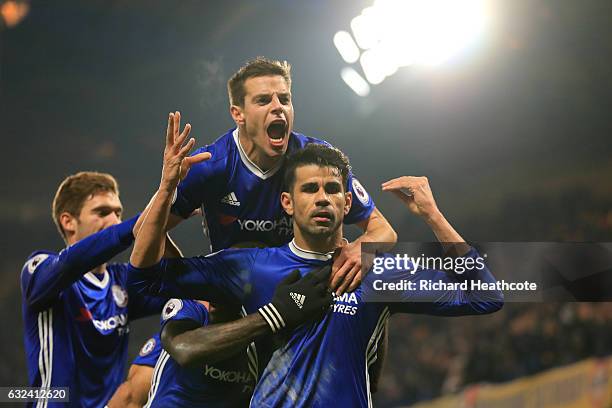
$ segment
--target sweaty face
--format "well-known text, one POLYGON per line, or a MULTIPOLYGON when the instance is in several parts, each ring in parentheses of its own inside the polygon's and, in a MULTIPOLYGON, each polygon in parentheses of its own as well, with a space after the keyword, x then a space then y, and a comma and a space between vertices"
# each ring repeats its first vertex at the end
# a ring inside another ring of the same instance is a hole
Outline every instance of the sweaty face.
POLYGON ((257 155, 264 163, 266 158, 276 158, 284 154, 287 149, 289 135, 292 130, 294 115, 290 89, 283 76, 264 76, 248 78, 244 84, 245 92, 244 106, 236 108, 240 111, 238 118, 234 116, 237 122, 241 121, 246 129, 247 137, 257 155))
POLYGON ((72 225, 75 233, 73 242, 76 242, 108 227, 117 224, 121 222, 122 208, 121 202, 116 194, 111 192, 99 192, 86 200, 78 217, 74 218, 72 225))
POLYGON ((341 175, 337 169, 332 167, 323 167, 313 164, 296 168, 295 181, 291 194, 284 192, 281 198, 283 206, 289 215, 293 216, 294 228, 298 229, 295 233, 328 237, 337 232, 350 208, 351 202, 351 192, 345 192, 341 175))

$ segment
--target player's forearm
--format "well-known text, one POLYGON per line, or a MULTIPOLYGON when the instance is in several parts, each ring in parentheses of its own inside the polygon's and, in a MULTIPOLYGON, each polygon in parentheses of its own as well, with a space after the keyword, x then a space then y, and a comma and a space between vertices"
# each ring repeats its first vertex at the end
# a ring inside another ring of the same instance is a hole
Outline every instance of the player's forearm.
POLYGON ((357 224, 363 229, 364 233, 355 241, 362 243, 370 242, 381 243, 387 243, 390 245, 382 245, 380 250, 390 250, 397 241, 397 234, 393 228, 382 214, 377 208, 374 208, 369 218, 362 223, 357 224))
POLYGON ((165 251, 166 233, 165 235, 172 198, 172 190, 165 189, 160 187, 150 204, 148 211, 143 212, 142 219, 142 224, 138 233, 130 259, 130 263, 135 266, 141 268, 153 265, 160 261, 165 251))
POLYGON ((424 218, 425 221, 432 230, 437 239, 442 244, 445 254, 453 256, 462 256, 469 252, 470 247, 456 230, 452 226, 439 210, 434 212, 434 213, 424 218))
POLYGON ((271 333, 270 327, 259 313, 255 313, 240 319, 226 323, 220 323, 191 330, 175 336, 169 343, 168 352, 181 366, 200 366, 223 360, 241 351, 256 338, 271 333))
POLYGON ((151 383, 151 379, 153 375, 153 367, 133 364, 130 368, 127 379, 117 390, 107 405, 110 408, 138 408, 142 407, 146 404, 148 397, 148 393, 151 383))
MULTIPOLYGON (((139 233, 145 218, 149 211, 156 197, 155 194, 149 202, 138 219, 133 229, 133 236, 137 237, 138 233, 139 233)), ((166 232, 172 229, 184 219, 181 217, 170 213, 168 219, 166 226, 166 232)))
MULTIPOLYGON (((163 255, 164 258, 172 258, 183 257, 182 252, 175 242, 173 241, 168 233, 166 233, 165 248, 163 255)), ((154 195, 151 199, 142 213, 138 218, 133 228, 133 236, 136 237, 141 228, 144 221, 149 212, 154 200, 156 196, 154 195)), ((170 214, 169 220, 167 224, 166 230, 172 229, 179 222, 173 223, 172 220, 172 214, 170 214)))
POLYGON ((109 408, 113 408, 128 407, 134 406, 132 404, 132 392, 130 383, 127 381, 122 383, 119 387, 115 392, 110 401, 105 405, 109 408))

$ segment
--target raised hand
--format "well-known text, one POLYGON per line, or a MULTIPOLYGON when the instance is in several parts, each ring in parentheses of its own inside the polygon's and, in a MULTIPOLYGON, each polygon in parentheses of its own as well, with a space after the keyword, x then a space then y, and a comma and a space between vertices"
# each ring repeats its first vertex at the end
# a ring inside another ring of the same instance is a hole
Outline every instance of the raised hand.
POLYGON ((420 216, 430 227, 447 254, 454 256, 461 256, 468 252, 470 248, 459 234, 446 219, 438 208, 427 178, 423 177, 402 176, 388 181, 382 184, 382 190, 391 192, 403 201, 403 202, 413 214, 420 216))
POLYGON ((166 135, 166 141, 163 158, 163 163, 162 178, 160 187, 169 191, 173 191, 181 180, 185 178, 192 165, 210 159, 211 154, 207 152, 200 153, 196 155, 188 157, 187 155, 195 143, 195 139, 191 138, 184 144, 191 131, 191 126, 189 123, 185 125, 183 131, 179 133, 180 127, 180 112, 176 111, 175 113, 170 113, 168 119, 168 123, 166 135))
POLYGON ((391 192, 403 201, 410 211, 414 214, 427 219, 439 214, 439 210, 433 196, 427 177, 421 177, 403 176, 388 181, 382 184, 382 190, 391 192))

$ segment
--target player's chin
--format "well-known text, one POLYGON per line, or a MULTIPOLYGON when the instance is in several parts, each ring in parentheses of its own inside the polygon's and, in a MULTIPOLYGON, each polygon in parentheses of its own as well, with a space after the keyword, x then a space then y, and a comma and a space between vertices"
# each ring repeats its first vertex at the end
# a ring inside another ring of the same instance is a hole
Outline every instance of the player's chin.
POLYGON ((333 225, 332 223, 326 223, 324 224, 320 223, 316 223, 310 227, 310 231, 312 235, 318 235, 324 237, 324 236, 328 236, 332 234, 334 230, 333 225))
POLYGON ((279 144, 274 144, 270 143, 269 145, 268 152, 271 157, 280 156, 284 154, 286 152, 288 145, 287 143, 279 144))

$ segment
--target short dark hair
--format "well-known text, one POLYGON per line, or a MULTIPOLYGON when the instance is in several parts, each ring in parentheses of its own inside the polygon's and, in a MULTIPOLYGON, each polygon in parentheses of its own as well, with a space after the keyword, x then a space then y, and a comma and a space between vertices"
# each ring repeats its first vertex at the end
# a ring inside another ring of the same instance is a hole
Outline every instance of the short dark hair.
POLYGON ((119 190, 118 185, 115 179, 112 175, 106 173, 92 172, 86 171, 77 173, 68 177, 62 181, 55 195, 52 205, 52 217, 62 237, 66 238, 65 232, 62 227, 59 219, 61 214, 66 212, 75 217, 78 217, 86 200, 99 192, 111 192, 119 195, 119 190))
POLYGON ((291 192, 295 183, 296 173, 296 169, 299 167, 313 164, 322 167, 329 167, 337 169, 342 178, 343 186, 347 192, 347 188, 348 176, 351 169, 348 157, 337 148, 323 144, 311 143, 289 155, 286 159, 284 173, 284 191, 291 192))
POLYGON ((244 106, 244 100, 246 92, 244 86, 246 80, 253 77, 272 76, 282 76, 285 80, 289 88, 291 88, 291 77, 290 72, 291 68, 290 64, 286 61, 270 60, 261 56, 249 61, 236 72, 229 80, 227 85, 229 98, 231 105, 244 106))

